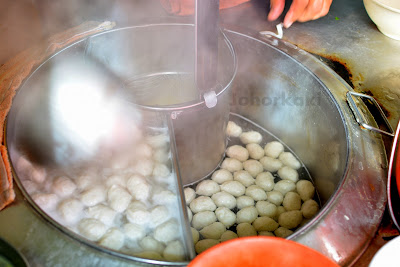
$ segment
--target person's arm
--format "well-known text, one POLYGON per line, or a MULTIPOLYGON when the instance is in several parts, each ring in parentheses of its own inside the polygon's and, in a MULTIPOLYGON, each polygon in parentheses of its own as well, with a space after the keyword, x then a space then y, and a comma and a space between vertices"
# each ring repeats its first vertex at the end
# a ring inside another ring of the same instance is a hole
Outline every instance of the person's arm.
MULTIPOLYGON (((285 16, 283 23, 285 28, 289 28, 295 21, 303 22, 317 19, 326 15, 331 7, 332 0, 293 0, 289 10, 285 16)), ((284 9, 285 4, 285 0, 271 0, 271 9, 268 15, 268 20, 272 21, 277 19, 282 13, 284 9)))

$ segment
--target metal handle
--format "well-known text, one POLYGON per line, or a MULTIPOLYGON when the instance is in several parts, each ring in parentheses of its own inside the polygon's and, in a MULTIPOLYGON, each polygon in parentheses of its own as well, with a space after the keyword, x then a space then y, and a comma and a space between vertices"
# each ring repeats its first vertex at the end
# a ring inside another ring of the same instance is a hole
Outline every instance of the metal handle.
POLYGON ((352 111, 355 117, 357 122, 363 127, 366 129, 393 137, 394 136, 394 132, 385 115, 379 105, 373 97, 364 94, 351 91, 348 91, 346 95, 347 96, 347 100, 352 111), (352 96, 356 96, 362 98, 366 98, 370 100, 378 110, 386 125, 386 126, 389 130, 389 132, 380 129, 369 125, 361 114, 352 96))

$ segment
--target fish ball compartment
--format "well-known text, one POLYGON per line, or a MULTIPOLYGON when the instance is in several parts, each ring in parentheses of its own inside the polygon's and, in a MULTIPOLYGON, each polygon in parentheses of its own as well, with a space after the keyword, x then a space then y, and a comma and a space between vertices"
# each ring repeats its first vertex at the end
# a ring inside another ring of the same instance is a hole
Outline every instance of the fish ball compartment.
POLYGON ((226 150, 226 155, 230 158, 232 158, 242 162, 246 161, 249 157, 249 152, 246 148, 239 145, 235 145, 228 147, 226 150))
POLYGON ((261 159, 265 155, 264 150, 259 144, 253 143, 251 143, 246 145, 246 149, 248 150, 249 156, 251 158, 257 160, 261 159))
POLYGON ((251 174, 247 171, 245 170, 239 170, 241 171, 234 172, 233 176, 235 181, 237 181, 241 183, 246 187, 247 187, 251 185, 255 184, 255 180, 251 174))

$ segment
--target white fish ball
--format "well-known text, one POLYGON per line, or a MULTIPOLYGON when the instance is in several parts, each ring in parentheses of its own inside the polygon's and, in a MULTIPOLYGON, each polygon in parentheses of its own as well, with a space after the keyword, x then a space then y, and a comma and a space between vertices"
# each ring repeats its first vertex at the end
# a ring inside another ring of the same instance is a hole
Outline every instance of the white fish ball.
POLYGON ((198 241, 195 246, 195 250, 197 254, 199 254, 212 247, 220 243, 218 240, 212 239, 205 239, 198 241))
POLYGON ((74 192, 77 187, 73 181, 67 177, 61 176, 63 177, 56 178, 53 183, 52 188, 53 192, 59 196, 62 197, 66 197, 70 195, 74 192))
POLYGON ((268 201, 278 206, 282 204, 283 200, 283 196, 284 197, 282 193, 274 190, 274 191, 267 192, 267 197, 268 201))
POLYGON ((169 190, 154 190, 151 199, 152 197, 153 204, 158 205, 167 205, 172 203, 176 203, 177 199, 177 195, 169 190))
POLYGON ((258 160, 264 157, 264 150, 259 144, 251 143, 249 144, 247 144, 246 147, 248 151, 249 155, 250 158, 258 160))
POLYGON ((230 230, 225 231, 223 234, 222 234, 220 238, 220 242, 224 242, 232 239, 238 238, 238 235, 234 232, 230 230))
POLYGON ((155 239, 161 242, 167 243, 179 238, 179 226, 176 220, 172 219, 168 221, 167 221, 155 228, 153 235, 155 239))
POLYGON ((269 236, 274 237, 275 236, 274 233, 267 231, 259 231, 258 234, 260 236, 269 236))
POLYGON ((171 216, 169 211, 167 207, 163 205, 159 205, 154 207, 150 210, 150 221, 152 226, 155 227, 166 221, 170 219, 171 216))
POLYGON ((31 180, 37 183, 42 183, 46 180, 47 174, 46 170, 43 168, 38 166, 34 166, 31 171, 30 176, 31 180))
POLYGON ((96 219, 103 223, 107 225, 112 225, 114 221, 115 217, 117 213, 116 211, 103 204, 100 204, 95 206, 87 208, 86 213, 86 215, 90 218, 96 219))
POLYGON ((284 227, 280 227, 274 231, 275 236, 283 238, 285 238, 291 235, 292 233, 293 235, 293 231, 290 230, 284 227))
POLYGON ((209 239, 220 239, 221 235, 226 231, 226 229, 225 225, 220 222, 215 222, 205 227, 201 230, 200 229, 200 233, 204 238, 209 239))
POLYGON ((254 207, 245 207, 237 212, 237 223, 244 223, 242 222, 252 223, 258 216, 258 212, 256 208, 254 207))
POLYGON ((153 251, 161 254, 164 250, 165 246, 159 241, 150 236, 146 236, 146 237, 139 241, 139 244, 143 250, 148 251, 153 251))
POLYGON ((230 209, 233 209, 236 205, 236 198, 230 194, 226 192, 222 191, 224 192, 219 192, 215 194, 211 197, 217 207, 226 207, 230 209))
POLYGON ((241 183, 237 181, 230 181, 223 183, 220 187, 222 192, 223 191, 224 191, 236 197, 238 197, 245 194, 246 189, 244 185, 241 183))
POLYGON ((233 211, 228 208, 224 207, 219 207, 215 212, 216 216, 219 222, 223 223, 227 228, 231 227, 232 225, 236 223, 236 219, 237 219, 236 215, 233 211))
POLYGON ((228 147, 226 150, 226 154, 229 158, 233 158, 238 160, 242 162, 247 160, 249 157, 249 153, 247 149, 246 148, 239 145, 235 145, 228 147))
POLYGON ((127 182, 127 188, 128 190, 135 199, 141 201, 146 202, 148 199, 150 195, 151 191, 151 187, 150 185, 145 178, 138 175, 134 175, 129 178, 127 182))
POLYGON ((216 206, 213 200, 209 197, 204 196, 200 196, 192 201, 189 206, 193 213, 196 213, 204 211, 214 211, 216 208, 216 206))
POLYGON ((185 257, 185 250, 181 242, 177 240, 176 240, 167 244, 167 245, 163 253, 163 257, 168 261, 184 261, 185 257))
POLYGON ((247 171, 254 177, 255 177, 259 174, 264 170, 262 165, 259 161, 255 160, 248 160, 244 162, 243 163, 243 168, 247 171))
POLYGON ((196 195, 195 191, 193 191, 195 190, 189 187, 186 187, 184 190, 185 200, 187 205, 188 205, 195 199, 196 195))
POLYGON ((319 209, 319 205, 318 204, 315 200, 309 199, 310 200, 306 200, 301 207, 301 211, 303 215, 306 219, 309 219, 315 216, 319 209))
POLYGON ((269 172, 263 172, 259 174, 258 174, 255 180, 255 184, 261 188, 265 191, 272 191, 275 185, 273 175, 269 172))
POLYGON ((263 167, 266 171, 271 172, 273 173, 278 171, 282 166, 283 168, 283 164, 279 159, 275 159, 270 157, 264 156, 266 157, 263 157, 259 160, 263 167))
POLYGON ((298 172, 290 167, 286 166, 285 166, 278 170, 278 174, 282 180, 283 179, 289 180, 295 183, 299 180, 299 177, 298 172))
POLYGON ((124 232, 127 238, 128 238, 135 241, 139 240, 145 237, 146 235, 146 231, 144 226, 136 224, 128 223, 124 225, 124 232))
POLYGON ((112 186, 113 185, 118 185, 122 187, 126 187, 127 177, 125 175, 121 175, 115 174, 107 178, 106 179, 105 181, 107 188, 112 186))
POLYGON ((209 225, 217 220, 215 213, 211 211, 204 211, 194 214, 192 221, 192 225, 194 228, 199 230, 203 228, 208 225, 209 225))
POLYGON ((160 135, 147 136, 146 138, 146 142, 154 149, 164 148, 169 146, 169 141, 170 139, 168 135, 166 134, 158 134, 160 135))
POLYGON ((296 228, 301 222, 303 218, 302 213, 302 212, 298 210, 295 210, 291 211, 287 211, 281 214, 280 215, 278 219, 279 224, 283 227, 290 229, 296 228))
POLYGON ((315 193, 315 188, 313 184, 310 181, 306 180, 299 180, 296 185, 296 189, 300 196, 303 201, 306 201, 313 198, 315 193))
POLYGON ((240 140, 243 144, 247 144, 254 143, 259 144, 262 140, 262 136, 259 132, 253 131, 247 131, 249 132, 244 132, 239 136, 240 140))
POLYGON ((169 162, 170 158, 171 158, 170 155, 169 151, 166 149, 158 149, 154 151, 153 156, 154 161, 158 162, 159 163, 165 163, 169 162))
POLYGON ((150 159, 146 158, 142 158, 142 159, 137 160, 132 167, 133 172, 137 173, 145 177, 149 176, 152 174, 154 166, 154 162, 150 159))
POLYGON ((272 142, 267 143, 264 148, 265 154, 267 156, 273 158, 278 158, 280 154, 284 151, 284 147, 280 142, 276 141, 272 141, 272 142))
POLYGON ((136 224, 142 225, 146 225, 150 221, 151 217, 151 215, 149 211, 145 209, 139 208, 134 207, 130 205, 126 210, 126 217, 129 222, 136 224))
POLYGON ((102 186, 98 185, 81 193, 80 198, 83 204, 87 206, 93 206, 105 201, 106 199, 106 189, 102 186))
POLYGON ((155 163, 154 166, 153 170, 152 175, 156 177, 162 177, 160 178, 167 177, 169 174, 170 176, 171 171, 170 171, 169 167, 164 164, 160 163, 155 163))
POLYGON ((202 180, 196 187, 196 193, 199 195, 206 196, 210 196, 220 191, 220 187, 218 183, 212 180, 202 180))
POLYGON ((265 191, 262 188, 255 185, 252 185, 247 188, 245 193, 246 195, 251 197, 256 201, 265 200, 267 199, 267 195, 265 191))
POLYGON ((282 180, 278 182, 277 182, 274 187, 274 191, 278 191, 282 193, 284 195, 289 192, 294 191, 295 191, 296 187, 295 183, 293 181, 289 180, 282 180))
POLYGON ((31 195, 31 194, 35 193, 38 189, 38 185, 34 182, 29 180, 23 180, 21 181, 23 186, 27 193, 31 195))
POLYGON ((54 210, 58 203, 59 199, 59 197, 55 194, 39 193, 32 195, 32 198, 37 205, 42 209, 47 212, 54 210))
POLYGON ((257 234, 257 233, 254 227, 249 223, 243 222, 245 223, 242 223, 238 224, 236 228, 237 234, 240 237, 252 236, 256 236, 257 234))
POLYGON ((189 222, 191 222, 193 217, 193 214, 189 207, 187 207, 187 213, 189 222))
POLYGON ((292 168, 296 170, 300 168, 301 166, 301 164, 294 155, 290 152, 282 152, 279 156, 279 160, 281 160, 283 164, 292 168))
POLYGON ((223 162, 221 164, 221 168, 224 169, 225 169, 233 173, 233 172, 238 171, 243 169, 243 165, 242 162, 236 159, 232 158, 225 158, 223 162))
POLYGON ((107 200, 111 208, 118 212, 122 212, 125 211, 129 204, 132 198, 132 197, 123 187, 116 185, 112 185, 109 189, 107 193, 107 200))
POLYGON ((191 227, 191 230, 193 242, 195 245, 199 240, 200 236, 199 233, 195 228, 191 227))
POLYGON ((215 171, 212 175, 211 179, 219 184, 223 184, 225 182, 233 180, 233 176, 231 172, 227 170, 223 169, 218 169, 220 170, 215 171))
POLYGON ((110 228, 104 235, 101 239, 100 238, 99 244, 103 246, 114 250, 118 250, 121 249, 124 244, 124 234, 117 228, 110 228))
POLYGON ((16 165, 16 169, 20 175, 25 176, 26 176, 27 179, 29 177, 31 172, 33 168, 33 166, 28 159, 23 156, 20 156, 17 161, 16 165))
POLYGON ((276 230, 279 226, 279 225, 276 221, 271 218, 267 216, 257 217, 256 219, 252 224, 256 231, 267 231, 271 232, 276 230))
POLYGON ((245 186, 247 187, 254 184, 255 182, 255 180, 250 173, 244 170, 240 170, 240 171, 235 172, 233 176, 235 181, 239 181, 241 183, 245 186))
POLYGON ((255 203, 253 198, 249 196, 241 196, 237 198, 237 206, 239 210, 245 207, 252 206, 254 206, 254 202, 255 203))
POLYGON ((152 147, 148 144, 144 143, 140 143, 135 146, 135 155, 146 158, 148 158, 152 157, 153 153, 153 151, 152 147))
POLYGON ((233 137, 239 137, 242 133, 242 128, 235 123, 236 122, 230 121, 229 121, 227 125, 226 132, 228 136, 233 137))
POLYGON ((284 197, 283 204, 284 208, 288 211, 295 210, 300 210, 301 208, 301 199, 299 194, 294 192, 288 192, 284 197))
POLYGON ((83 206, 81 202, 79 200, 75 199, 71 198, 73 199, 67 199, 61 202, 58 206, 58 212, 63 220, 68 224, 73 224, 77 222, 81 219, 83 210, 83 206))
POLYGON ((267 216, 271 218, 275 218, 277 214, 277 206, 274 204, 267 201, 258 201, 256 204, 256 208, 260 216, 267 216))
POLYGON ((97 241, 104 235, 107 230, 107 227, 101 222, 95 219, 91 218, 83 218, 78 224, 78 229, 80 234, 81 234, 86 238, 92 241, 97 241))
POLYGON ((91 187, 95 184, 98 183, 99 178, 91 174, 85 174, 87 175, 82 175, 77 177, 75 181, 76 181, 76 184, 79 190, 85 190, 91 187))

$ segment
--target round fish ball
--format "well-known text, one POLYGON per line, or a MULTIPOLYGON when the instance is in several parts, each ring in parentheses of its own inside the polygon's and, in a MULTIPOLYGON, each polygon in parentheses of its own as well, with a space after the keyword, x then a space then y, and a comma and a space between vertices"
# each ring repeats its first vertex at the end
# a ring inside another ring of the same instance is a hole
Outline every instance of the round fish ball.
POLYGON ((296 189, 300 196, 303 201, 306 201, 313 198, 315 193, 315 188, 313 184, 310 181, 306 180, 299 180, 296 185, 296 189))
POLYGON ((199 254, 215 245, 219 244, 219 241, 214 239, 205 239, 198 241, 195 246, 195 250, 197 254, 199 254))
POLYGON ((315 216, 319 209, 319 205, 318 204, 315 200, 309 199, 310 200, 306 200, 301 207, 301 211, 303 215, 306 219, 309 219, 315 216))
POLYGON ((199 230, 205 227, 206 226, 211 224, 217 220, 215 213, 211 211, 204 211, 194 214, 192 221, 192 225, 194 228, 199 230))
POLYGON ((252 223, 258 216, 258 212, 256 208, 254 207, 245 207, 237 212, 237 223, 241 223, 245 222, 248 223, 252 223))
POLYGON ((145 143, 140 143, 135 146, 135 155, 146 158, 148 158, 152 157, 153 153, 153 149, 152 148, 149 144, 145 143))
POLYGON ((54 193, 61 197, 66 197, 70 195, 74 192, 77 187, 73 181, 67 177, 60 177, 56 179, 55 179, 52 186, 52 189, 54 193))
POLYGON ((33 194, 32 198, 37 205, 43 210, 48 212, 54 210, 58 203, 59 199, 59 197, 55 194, 42 193, 38 193, 34 195, 33 194))
POLYGON ((285 166, 278 170, 278 174, 282 180, 283 179, 289 180, 295 183, 299 180, 299 176, 297 171, 288 166, 285 166))
POLYGON ((295 210, 300 210, 301 208, 301 199, 299 194, 294 192, 288 192, 284 197, 283 203, 283 207, 288 211, 295 210))
POLYGON ((240 170, 240 171, 235 172, 233 176, 235 181, 239 181, 241 183, 245 186, 247 187, 254 184, 255 183, 255 179, 250 175, 250 173, 244 170, 240 170))
POLYGON ((225 225, 228 228, 232 226, 232 225, 236 223, 236 219, 237 219, 236 215, 233 211, 228 208, 224 207, 219 207, 221 208, 217 208, 217 209, 215 212, 216 218, 217 216, 218 221, 225 225))
POLYGON ((282 180, 278 182, 277 182, 274 187, 274 191, 278 191, 282 193, 284 195, 289 192, 294 191, 295 191, 296 187, 295 183, 293 181, 289 180, 282 180))
POLYGON ((78 224, 78 229, 80 234, 81 234, 86 238, 92 241, 97 241, 104 235, 107 230, 107 227, 101 222, 95 219, 91 218, 83 218, 78 224))
POLYGON ((155 260, 160 260, 158 261, 164 260, 160 253, 158 253, 154 251, 141 251, 143 252, 133 254, 137 257, 155 260))
POLYGON ((274 191, 267 192, 267 197, 268 201, 276 205, 277 206, 281 205, 283 201, 284 196, 283 195, 281 192, 277 191, 274 190, 274 191))
POLYGON ((243 222, 245 223, 242 223, 238 224, 236 228, 237 234, 240 237, 252 236, 256 236, 257 234, 257 233, 254 227, 249 223, 243 222))
POLYGON ((79 200, 75 199, 67 199, 63 201, 58 205, 58 212, 64 221, 68 224, 73 224, 77 222, 81 219, 83 210, 83 206, 81 202, 79 200))
POLYGON ((209 197, 204 196, 200 196, 192 201, 189 206, 193 213, 196 213, 204 211, 214 211, 216 208, 216 206, 213 200, 209 197))
POLYGON ((233 172, 238 171, 243 169, 243 165, 242 162, 236 159, 232 158, 225 158, 223 162, 221 164, 221 168, 224 169, 225 169, 233 173, 233 172))
POLYGON ((195 228, 191 227, 192 238, 195 245, 199 240, 200 236, 199 233, 195 228))
POLYGON ((167 207, 163 205, 160 205, 156 206, 150 210, 150 221, 153 227, 155 227, 161 224, 170 219, 171 216, 169 212, 167 207))
POLYGON ((176 239, 179 238, 179 226, 176 220, 172 219, 168 221, 167 221, 155 228, 153 235, 155 239, 161 242, 167 243, 176 239))
POLYGON ((193 214, 189 207, 187 207, 187 213, 189 222, 191 222, 193 217, 193 214))
POLYGON ((267 216, 271 218, 275 218, 277 214, 277 206, 274 204, 267 201, 258 201, 256 204, 256 208, 260 216, 267 216))
POLYGON ((188 205, 195 199, 196 195, 195 191, 193 191, 195 190, 189 187, 186 187, 184 190, 185 200, 187 205, 188 205))
POLYGON ((169 141, 170 139, 168 135, 166 134, 157 134, 159 135, 147 136, 146 138, 146 142, 154 149, 164 148, 169 146, 169 141))
POLYGON ((112 185, 109 189, 107 193, 107 200, 111 208, 118 212, 122 212, 125 211, 129 204, 132 198, 132 197, 123 187, 116 185, 112 185))
POLYGON ((238 236, 235 232, 228 230, 226 231, 222 234, 220 238, 220 242, 224 242, 232 239, 238 238, 238 236))
POLYGON ((144 226, 136 224, 128 223, 124 225, 123 229, 126 236, 128 238, 135 241, 139 240, 145 237, 146 235, 146 231, 144 226))
POLYGON ((167 177, 171 172, 169 168, 165 164, 159 163, 155 163, 154 166, 152 174, 153 176, 163 178, 163 177, 167 177))
POLYGON ((151 197, 153 204, 158 205, 167 205, 173 203, 175 203, 177 200, 177 195, 169 190, 154 190, 153 193, 152 197, 151 197))
POLYGON ((279 224, 283 227, 290 229, 296 228, 301 222, 303 218, 302 216, 302 212, 298 210, 295 210, 291 211, 287 211, 281 214, 280 215, 278 219, 279 224))
POLYGON ((169 162, 170 158, 171 158, 170 155, 169 151, 166 149, 158 149, 154 151, 153 156, 154 161, 160 163, 165 163, 169 162))
POLYGON ((142 158, 142 159, 137 160, 132 167, 133 172, 134 172, 146 177, 151 175, 153 171, 154 166, 154 162, 150 159, 146 158, 142 158))
POLYGON ((275 230, 279 227, 279 224, 274 220, 267 216, 261 216, 263 217, 258 217, 252 224, 256 231, 267 231, 271 232, 275 230))
POLYGON ((285 238, 291 235, 292 233, 293 235, 293 231, 290 230, 284 227, 280 227, 274 231, 275 236, 283 238, 285 238))
POLYGON ((132 175, 127 181, 127 188, 128 190, 135 199, 141 201, 146 202, 148 199, 150 195, 151 190, 151 186, 150 185, 145 178, 140 176, 141 175, 132 175))
POLYGON ((258 160, 264 157, 264 150, 259 144, 251 143, 252 144, 247 144, 246 147, 248 151, 249 155, 250 158, 258 160))
POLYGON ((245 194, 246 189, 244 185, 241 183, 237 181, 227 181, 220 186, 222 192, 223 191, 224 191, 236 197, 238 197, 245 194))
POLYGON ((267 199, 267 195, 265 191, 262 188, 255 185, 252 185, 247 188, 245 193, 246 195, 251 197, 256 201, 265 200, 267 199))
POLYGON ((90 218, 96 219, 105 224, 106 225, 112 225, 116 216, 117 212, 114 210, 105 205, 101 204, 87 208, 86 213, 86 215, 90 218))
POLYGON ((35 166, 34 168, 33 166, 31 173, 30 172, 30 177, 32 180, 33 181, 37 183, 42 183, 46 180, 47 174, 46 170, 45 169, 41 167, 35 166))
POLYGON ((209 239, 220 239, 221 235, 226 231, 226 228, 224 224, 220 222, 215 222, 205 227, 201 230, 200 229, 200 233, 204 238, 209 239))
POLYGON ((277 208, 276 219, 279 218, 280 214, 284 213, 285 211, 286 213, 286 209, 282 206, 278 206, 277 208))
POLYGON ((279 156, 279 160, 281 160, 283 164, 292 168, 296 170, 300 168, 301 166, 301 164, 294 155, 290 152, 282 152, 279 156))
POLYGON ((248 160, 244 162, 243 163, 243 168, 253 176, 251 177, 255 177, 259 174, 264 170, 262 165, 259 161, 255 160, 248 160))
POLYGON ((262 140, 262 136, 259 132, 253 131, 247 131, 249 132, 244 132, 239 136, 240 140, 242 143, 248 145, 246 144, 254 143, 259 144, 262 140))
POLYGON ((237 206, 239 210, 245 207, 252 206, 254 206, 254 199, 252 197, 248 196, 241 196, 237 198, 237 206))
POLYGON ((229 158, 233 158, 238 160, 242 162, 247 160, 249 157, 249 152, 246 148, 239 145, 235 145, 228 147, 226 150, 226 154, 229 158))
POLYGON ((212 175, 211 179, 219 184, 223 184, 225 182, 233 180, 233 176, 231 172, 227 170, 223 169, 218 169, 220 170, 215 171, 212 175))
POLYGON ((146 225, 150 221, 151 217, 151 215, 149 211, 145 209, 135 207, 131 205, 126 209, 126 217, 129 222, 136 224, 142 225, 146 225))
POLYGON ((265 155, 271 158, 278 158, 280 154, 284 151, 284 145, 277 141, 274 141, 267 143, 264 148, 265 154, 265 155))
POLYGON ((167 244, 167 245, 163 253, 163 257, 168 261, 184 261, 185 257, 185 250, 181 242, 177 240, 176 240, 167 244))
POLYGON ((106 197, 106 189, 102 186, 96 186, 83 192, 82 193, 80 196, 80 198, 83 204, 87 206, 93 206, 105 201, 106 197))
POLYGON ((140 239, 139 244, 143 250, 148 251, 153 251, 161 254, 164 250, 164 245, 159 241, 150 236, 145 236, 141 241, 140 239))
POLYGON ((124 234, 117 228, 110 228, 104 235, 101 239, 100 238, 99 244, 103 246, 114 250, 118 250, 121 249, 124 244, 124 234))
POLYGON ((263 167, 266 171, 271 172, 273 173, 278 171, 282 166, 283 168, 283 163, 278 159, 270 158, 272 157, 265 156, 259 160, 263 167))
POLYGON ((212 180, 202 180, 196 187, 196 193, 199 195, 206 196, 210 196, 220 191, 220 187, 218 183, 212 180))
POLYGON ((261 188, 265 191, 272 191, 275 185, 273 175, 269 172, 262 172, 256 176, 255 183, 255 184, 261 188))
POLYGON ((234 209, 232 208, 236 207, 236 198, 230 194, 226 192, 222 191, 224 192, 219 192, 215 194, 211 197, 217 207, 226 207, 230 209, 234 209))
POLYGON ((76 184, 79 190, 85 190, 93 186, 93 184, 96 184, 98 179, 97 177, 93 175, 88 174, 86 175, 82 175, 77 177, 75 181, 76 181, 76 184))
POLYGON ((257 235, 262 236, 273 236, 271 237, 275 236, 274 233, 267 231, 261 231, 257 233, 259 234, 257 235))
POLYGON ((23 186, 27 193, 31 195, 31 194, 35 193, 38 189, 38 185, 34 182, 29 180, 24 180, 22 181, 21 181, 23 186))
POLYGON ((20 175, 27 176, 29 176, 32 170, 33 166, 28 159, 23 156, 20 156, 17 161, 16 165, 16 169, 20 175))
POLYGON ((127 182, 126 176, 122 175, 119 175, 115 174, 111 176, 105 179, 107 180, 105 181, 107 188, 111 187, 113 185, 118 185, 122 187, 126 187, 126 180, 127 182))
POLYGON ((235 123, 236 122, 230 121, 229 121, 227 125, 226 132, 227 135, 231 137, 239 137, 242 133, 242 128, 235 123))

